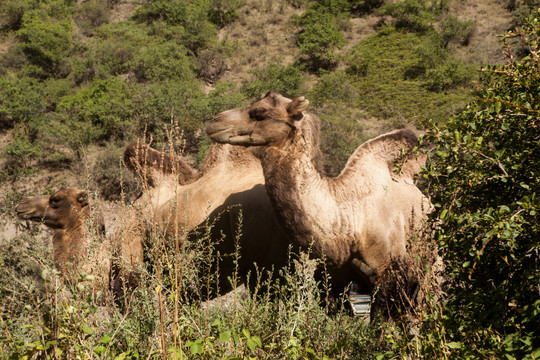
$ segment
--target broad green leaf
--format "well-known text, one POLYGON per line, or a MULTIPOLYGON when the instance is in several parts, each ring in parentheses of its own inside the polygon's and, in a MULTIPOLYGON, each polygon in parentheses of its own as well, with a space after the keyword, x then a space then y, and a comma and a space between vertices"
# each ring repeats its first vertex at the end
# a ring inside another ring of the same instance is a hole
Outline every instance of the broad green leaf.
POLYGON ((220 342, 226 342, 230 340, 231 336, 231 332, 229 331, 225 331, 220 333, 219 338, 220 342))
POLYGON ((85 333, 89 335, 92 335, 96 332, 90 327, 89 327, 87 323, 83 323, 82 328, 82 329, 85 333))
POLYGON ((462 347, 462 346, 461 342, 451 342, 446 344, 449 348, 454 349, 458 349, 462 347))
POLYGON ((112 338, 108 335, 104 335, 100 340, 101 343, 106 345, 110 342, 112 338))

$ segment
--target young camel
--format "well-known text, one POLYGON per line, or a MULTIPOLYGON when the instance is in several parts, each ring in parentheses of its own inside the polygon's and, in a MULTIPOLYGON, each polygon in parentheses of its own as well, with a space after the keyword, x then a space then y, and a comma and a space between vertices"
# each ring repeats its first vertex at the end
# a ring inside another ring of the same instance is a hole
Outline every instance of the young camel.
POLYGON ((236 269, 241 281, 245 281, 249 272, 251 280, 255 280, 256 271, 277 269, 287 264, 288 258, 289 239, 283 228, 279 225, 264 187, 264 178, 259 161, 244 147, 218 144, 213 144, 206 156, 200 171, 186 183, 184 176, 179 180, 174 171, 167 171, 179 166, 170 166, 177 162, 168 155, 150 148, 144 144, 135 143, 128 146, 125 152, 124 161, 128 168, 140 176, 145 190, 137 205, 144 217, 154 220, 156 228, 161 229, 172 244, 175 237, 187 238, 188 243, 203 235, 207 229, 208 224, 212 224, 210 236, 215 253, 219 252, 221 256, 219 262, 213 261, 212 266, 213 271, 218 271, 218 291, 212 290, 211 296, 223 294, 231 290, 230 278, 234 277, 236 269), (239 216, 242 212, 241 236, 237 237, 239 216), (235 251, 239 249, 238 270, 235 262, 235 251))
POLYGON ((292 235, 294 243, 304 248, 311 248, 313 255, 325 259, 330 273, 338 288, 352 281, 357 282, 364 293, 372 290, 377 278, 393 259, 399 259, 406 254, 406 241, 419 227, 430 204, 413 182, 413 175, 418 172, 421 164, 413 159, 406 162, 399 176, 395 171, 395 162, 399 160, 403 150, 407 152, 417 145, 417 137, 410 130, 399 130, 382 135, 363 144, 355 151, 339 176, 330 178, 323 175, 317 160, 320 156, 319 141, 320 120, 315 116, 306 112, 309 101, 303 97, 289 99, 279 94, 270 92, 264 99, 249 106, 222 112, 208 125, 206 131, 215 142, 250 146, 262 165, 268 194, 282 224, 292 235))
POLYGON ((96 277, 95 286, 100 289, 107 289, 109 283, 111 266, 110 261, 110 245, 105 239, 105 226, 101 214, 94 213, 92 206, 90 205, 87 192, 81 190, 75 187, 61 189, 52 195, 28 197, 20 201, 15 210, 19 218, 42 223, 53 230, 53 255, 55 267, 68 279, 76 275, 79 269, 96 277), (95 244, 91 242, 98 240, 95 244))

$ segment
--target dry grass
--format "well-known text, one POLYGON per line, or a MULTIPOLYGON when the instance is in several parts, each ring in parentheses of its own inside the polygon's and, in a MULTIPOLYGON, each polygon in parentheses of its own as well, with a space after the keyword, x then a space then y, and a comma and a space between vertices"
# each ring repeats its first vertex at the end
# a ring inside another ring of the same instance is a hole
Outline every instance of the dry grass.
POLYGON ((295 41, 295 34, 298 29, 291 24, 291 16, 300 14, 302 9, 295 8, 288 3, 271 0, 246 0, 244 5, 237 11, 239 15, 238 20, 222 29, 219 33, 220 40, 227 39, 238 44, 234 55, 229 61, 230 70, 223 75, 222 80, 234 82, 237 86, 253 80, 253 75, 249 73, 252 69, 263 67, 271 63, 277 63, 285 66, 292 63, 297 57, 298 51, 295 41))
POLYGON ((453 45, 451 49, 455 56, 466 62, 474 64, 504 64, 505 58, 500 43, 500 39, 496 36, 504 33, 511 27, 512 16, 500 0, 463 0, 459 1, 451 2, 450 14, 455 16, 462 21, 469 21, 471 20, 475 22, 475 31, 469 42, 468 46, 453 45))

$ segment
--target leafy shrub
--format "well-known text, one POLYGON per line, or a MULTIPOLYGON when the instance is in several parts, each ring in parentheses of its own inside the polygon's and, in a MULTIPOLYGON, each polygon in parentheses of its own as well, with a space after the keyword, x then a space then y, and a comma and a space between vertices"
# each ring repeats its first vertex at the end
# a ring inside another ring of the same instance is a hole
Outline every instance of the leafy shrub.
POLYGON ((17 31, 17 35, 20 40, 20 45, 30 62, 40 67, 45 73, 50 75, 58 73, 61 64, 70 49, 74 34, 70 18, 61 16, 68 10, 59 8, 54 2, 41 8, 24 12, 21 28, 17 31), (51 17, 48 12, 54 12, 56 18, 51 17))
POLYGON ((133 67, 133 61, 141 49, 145 48, 149 44, 153 43, 154 40, 148 34, 148 29, 144 26, 135 26, 131 23, 127 22, 121 22, 119 23, 113 23, 102 26, 96 29, 95 36, 92 40, 91 46, 87 52, 87 56, 80 60, 83 66, 93 66, 92 70, 86 70, 86 73, 90 71, 98 77, 103 78, 110 76, 116 76, 122 74, 127 74, 133 67))
POLYGON ((182 44, 195 53, 208 47, 214 43, 216 31, 215 26, 210 22, 209 17, 210 8, 208 1, 158 0, 155 1, 150 1, 138 8, 133 17, 137 22, 145 22, 149 24, 156 22, 164 21, 168 26, 174 26, 176 31, 182 39, 182 44))
POLYGON ((266 68, 253 70, 252 73, 256 75, 256 80, 246 84, 242 90, 247 98, 256 98, 270 91, 275 91, 283 94, 286 96, 297 96, 303 84, 304 80, 302 72, 298 67, 293 65, 287 66, 282 66, 278 64, 269 64, 266 68))
POLYGON ((183 46, 171 41, 144 47, 137 55, 134 60, 134 71, 135 75, 139 81, 151 80, 155 81, 166 80, 189 81, 193 82, 195 79, 193 59, 187 55, 187 51, 183 46))
POLYGON ((74 19, 82 33, 86 35, 92 35, 95 28, 108 23, 110 19, 110 13, 108 7, 108 0, 91 0, 83 3, 76 8, 74 19))
POLYGON ((378 9, 379 14, 391 16, 394 20, 393 24, 398 28, 409 29, 407 30, 422 32, 431 29, 432 27, 431 23, 435 20, 436 16, 444 8, 445 0, 439 1, 417 0, 405 0, 403 1, 387 3, 378 9))
POLYGON ((540 208, 538 180, 539 158, 534 154, 538 148, 538 123, 540 111, 539 95, 538 56, 540 49, 536 40, 540 33, 539 17, 531 17, 523 30, 508 34, 503 40, 506 44, 518 35, 529 42, 530 55, 517 62, 509 58, 509 65, 487 68, 484 88, 480 98, 445 126, 431 128, 426 138, 433 146, 434 160, 424 173, 431 179, 430 192, 436 205, 435 218, 441 220, 434 233, 441 247, 447 271, 451 278, 443 324, 447 331, 446 339, 452 342, 453 357, 465 358, 486 357, 514 359, 537 356, 540 339, 537 329, 540 313, 540 298, 538 292, 540 256, 538 212, 540 208))
POLYGON ((209 19, 220 28, 221 28, 235 21, 238 17, 238 13, 236 12, 240 7, 244 5, 244 0, 211 0, 210 3, 209 15, 209 19))
POLYGON ((426 88, 431 91, 441 91, 463 85, 471 81, 474 77, 474 70, 471 66, 466 66, 462 61, 452 58, 437 34, 433 33, 425 37, 424 41, 414 48, 414 54, 418 59, 409 68, 405 70, 406 76, 423 80, 426 88))
POLYGON ((0 13, 4 14, 0 20, 0 30, 8 30, 15 31, 19 29, 22 23, 24 12, 36 5, 36 2, 31 0, 30 1, 18 0, 5 0, 0 3, 0 13))
POLYGON ((348 76, 347 72, 341 71, 334 72, 324 72, 310 91, 310 101, 313 101, 314 105, 317 106, 330 103, 336 104, 337 103, 351 103, 358 99, 359 95, 354 87, 353 80, 348 76))
POLYGON ((12 142, 4 148, 4 152, 7 156, 12 158, 20 164, 25 164, 26 166, 29 164, 29 160, 36 158, 42 154, 42 149, 39 145, 30 142, 24 138, 17 138, 12 142))
POLYGON ((338 17, 342 15, 342 6, 331 6, 334 5, 330 2, 329 6, 325 6, 318 3, 312 3, 310 7, 299 17, 295 18, 294 23, 303 28, 298 35, 298 42, 301 54, 305 56, 303 60, 312 71, 318 71, 318 69, 331 69, 336 65, 337 57, 335 51, 347 42, 346 41, 338 25, 338 17))
POLYGON ((158 147, 164 144, 167 140, 167 130, 177 125, 184 131, 187 150, 192 151, 197 142, 195 135, 196 130, 202 126, 202 122, 209 119, 212 115, 207 112, 207 102, 197 82, 170 80, 154 83, 139 88, 134 94, 134 116, 137 121, 138 130, 133 133, 140 135, 144 130, 153 137, 158 147))
POLYGON ((424 76, 426 88, 431 91, 441 91, 467 84, 471 79, 472 68, 463 64, 463 62, 454 60, 455 61, 448 61, 437 67, 426 71, 424 76))
POLYGON ((27 77, 18 78, 10 75, 0 77, 0 127, 5 128, 9 128, 17 123, 22 124, 30 122, 33 118, 39 118, 43 112, 45 107, 45 96, 43 88, 37 80, 27 77))
POLYGON ((109 145, 106 151, 101 152, 91 170, 91 178, 96 187, 101 198, 110 201, 120 201, 123 197, 128 204, 134 201, 141 191, 140 183, 132 176, 132 174, 123 167, 121 161, 123 155, 124 147, 114 147, 114 145, 109 145))
POLYGON ((461 21, 454 16, 447 16, 441 21, 440 26, 441 27, 440 34, 444 44, 444 47, 447 47, 449 43, 453 41, 458 43, 462 45, 467 45, 475 30, 475 23, 472 21, 461 21))
POLYGON ((115 140, 129 139, 136 126, 132 120, 134 116, 133 103, 131 95, 131 89, 127 83, 120 78, 112 78, 108 80, 96 80, 89 86, 81 89, 74 95, 64 96, 59 105, 60 111, 68 115, 66 120, 73 129, 80 129, 74 133, 78 135, 76 141, 85 144, 115 140))

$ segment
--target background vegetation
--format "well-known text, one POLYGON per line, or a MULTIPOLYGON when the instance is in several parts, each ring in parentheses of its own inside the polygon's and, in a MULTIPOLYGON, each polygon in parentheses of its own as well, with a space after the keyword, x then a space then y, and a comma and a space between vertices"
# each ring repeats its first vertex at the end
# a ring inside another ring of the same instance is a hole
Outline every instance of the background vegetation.
POLYGON ((539 358, 540 354, 537 326, 540 317, 538 233, 538 160, 533 154, 539 148, 538 16, 538 0, 491 1, 487 6, 508 13, 505 58, 477 53, 484 43, 497 48, 482 31, 484 24, 459 14, 483 5, 471 0, 291 0, 283 3, 266 0, 147 0, 138 4, 115 0, 7 0, 0 2, 0 71, 1 225, 9 229, 14 205, 25 195, 55 190, 62 185, 86 186, 107 200, 118 201, 121 188, 129 201, 139 192, 136 181, 120 166, 120 155, 125 144, 145 135, 158 148, 165 145, 172 127, 183 130, 182 141, 176 145, 194 165, 201 161, 210 141, 200 131, 206 121, 222 110, 249 103, 271 89, 289 96, 306 95, 323 122, 323 149, 327 174, 337 175, 352 151, 365 140, 393 128, 409 127, 427 131, 425 143, 432 159, 424 174, 426 187, 436 205, 434 237, 445 263, 446 297, 428 296, 417 311, 397 323, 374 323, 368 327, 343 311, 330 315, 319 304, 323 295, 307 290, 315 287, 308 265, 289 272, 284 283, 273 284, 277 298, 234 294, 233 306, 200 307, 197 301, 177 307, 174 282, 158 269, 148 269, 148 277, 131 301, 119 306, 111 299, 98 304, 82 273, 79 287, 59 286, 51 262, 47 236, 35 225, 1 243, 1 357, 159 358, 167 355, 200 358, 480 358, 539 358), (164 301, 155 300, 158 293, 164 294, 164 301))

